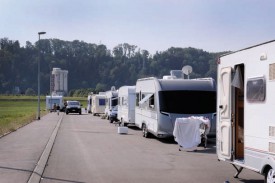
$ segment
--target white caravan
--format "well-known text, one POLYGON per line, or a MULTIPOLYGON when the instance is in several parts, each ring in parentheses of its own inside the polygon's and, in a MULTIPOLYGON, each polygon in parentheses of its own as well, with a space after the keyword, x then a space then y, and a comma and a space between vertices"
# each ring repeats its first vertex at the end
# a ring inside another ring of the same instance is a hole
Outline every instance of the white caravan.
POLYGON ((64 110, 64 105, 63 96, 46 96, 46 109, 52 111, 54 107, 54 104, 59 105, 61 110, 64 110))
POLYGON ((171 78, 167 79, 158 79, 154 77, 138 79, 136 83, 136 96, 135 119, 135 125, 142 129, 144 138, 148 136, 148 131, 157 137, 162 138, 173 136, 173 131, 176 118, 194 116, 203 116, 209 118, 211 125, 210 133, 216 134, 215 128, 216 96, 216 88, 214 80, 212 78, 198 79, 175 79, 171 78))
POLYGON ((275 123, 273 115, 275 108, 275 40, 224 55, 220 57, 218 63, 217 116, 217 151, 218 159, 231 163, 237 169, 236 178, 243 168, 251 169, 264 175, 267 182, 274 182, 275 178, 275 123))
POLYGON ((104 114, 105 110, 106 102, 106 97, 104 93, 99 93, 101 94, 93 94, 92 96, 92 100, 91 105, 92 103, 91 112, 95 117, 95 115, 104 114))
POLYGON ((119 88, 118 93, 118 110, 117 117, 120 122, 122 125, 123 126, 127 126, 127 124, 135 124, 135 101, 136 95, 135 86, 123 86, 119 88))
POLYGON ((118 91, 114 89, 114 88, 113 86, 112 90, 108 91, 105 92, 106 97, 106 101, 105 114, 105 116, 106 114, 108 121, 111 113, 111 109, 112 111, 113 107, 117 106, 118 102, 118 91))

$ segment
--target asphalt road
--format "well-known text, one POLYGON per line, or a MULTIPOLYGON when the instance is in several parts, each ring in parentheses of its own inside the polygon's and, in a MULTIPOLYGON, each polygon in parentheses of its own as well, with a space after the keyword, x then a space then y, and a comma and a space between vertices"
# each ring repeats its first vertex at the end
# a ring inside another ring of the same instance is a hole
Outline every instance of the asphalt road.
POLYGON ((243 170, 238 179, 233 178, 235 171, 232 165, 222 162, 217 161, 215 145, 215 138, 211 141, 206 149, 200 147, 197 152, 193 152, 179 151, 178 145, 171 139, 163 140, 152 137, 147 139, 143 138, 140 130, 135 127, 129 127, 129 133, 126 135, 117 134, 117 126, 104 119, 90 114, 77 115, 71 114, 63 116, 56 138, 41 180, 42 183, 81 183, 85 182, 90 183, 144 183, 148 182, 153 183, 178 183, 193 182, 222 183, 227 180, 231 182, 242 182, 263 183, 263 176, 249 170, 243 170))
POLYGON ((222 183, 226 180, 233 182, 242 182, 263 183, 263 176, 249 170, 243 170, 238 179, 234 179, 235 169, 229 164, 217 161, 215 145, 215 138, 211 141, 206 149, 200 147, 197 152, 178 151, 178 145, 171 139, 163 140, 152 137, 148 139, 143 138, 140 130, 135 127, 129 127, 129 133, 126 135, 121 135, 117 133, 117 127, 105 120, 90 114, 76 115, 70 115, 51 113, 42 117, 41 120, 35 121, 11 133, 0 138, 0 183, 71 183, 107 183, 111 182, 132 183, 156 182, 160 183, 187 182, 196 182, 222 183))
MULTIPOLYGON (((0 183, 24 183, 29 181, 32 175, 40 175, 42 174, 45 166, 43 166, 48 158, 47 149, 51 148, 46 148, 49 143, 54 131, 57 130, 57 125, 59 121, 60 123, 63 115, 58 115, 53 113, 49 113, 48 115, 42 117, 41 120, 35 121, 15 131, 0 138, 0 183), (40 160, 44 159, 44 161, 40 160)), ((29 182, 35 182, 34 180, 29 182)))

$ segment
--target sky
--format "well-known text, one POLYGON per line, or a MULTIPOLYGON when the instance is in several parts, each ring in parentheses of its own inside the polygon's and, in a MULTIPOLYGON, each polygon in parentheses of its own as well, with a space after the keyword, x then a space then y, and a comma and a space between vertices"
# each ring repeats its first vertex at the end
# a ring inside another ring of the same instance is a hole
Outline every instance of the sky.
POLYGON ((234 51, 275 39, 275 0, 0 0, 0 38, 7 38, 10 40, 18 40, 23 47, 27 40, 34 44, 38 39, 38 32, 45 31, 47 34, 41 35, 41 39, 58 39, 67 41, 80 40, 88 43, 105 44, 110 51, 116 46, 123 43, 127 43, 131 45, 135 45, 142 50, 148 50, 152 55, 157 51, 164 51, 172 47, 179 47, 183 48, 190 47, 201 49, 209 52, 234 51))

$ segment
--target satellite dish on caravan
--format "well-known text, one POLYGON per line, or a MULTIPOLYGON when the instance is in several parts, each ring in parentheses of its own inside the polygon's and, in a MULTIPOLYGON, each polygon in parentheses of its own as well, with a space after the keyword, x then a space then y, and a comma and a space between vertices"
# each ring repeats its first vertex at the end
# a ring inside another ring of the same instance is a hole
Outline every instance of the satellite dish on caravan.
POLYGON ((190 73, 192 73, 192 67, 189 65, 187 65, 183 67, 182 70, 183 73, 188 76, 188 80, 189 78, 190 73))

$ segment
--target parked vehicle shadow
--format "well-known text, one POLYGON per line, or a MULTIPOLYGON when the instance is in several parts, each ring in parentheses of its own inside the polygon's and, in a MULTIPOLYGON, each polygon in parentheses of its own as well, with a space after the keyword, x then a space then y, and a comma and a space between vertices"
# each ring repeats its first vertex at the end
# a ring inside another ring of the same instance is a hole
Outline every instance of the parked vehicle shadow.
POLYGON ((151 135, 150 138, 155 138, 159 141, 163 143, 170 144, 177 144, 177 143, 174 138, 175 137, 163 138, 156 138, 155 136, 151 135))
POLYGON ((131 129, 131 130, 140 131, 141 131, 141 129, 134 125, 128 125, 127 127, 131 129))
POLYGON ((70 113, 65 115, 87 115, 85 114, 81 113, 83 114, 75 113, 70 113))
POLYGON ((264 183, 264 180, 251 180, 238 178, 235 180, 239 180, 240 182, 247 183, 264 183))

